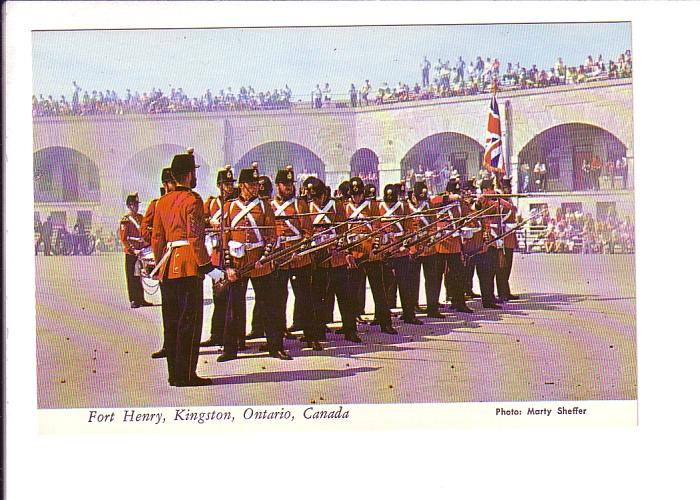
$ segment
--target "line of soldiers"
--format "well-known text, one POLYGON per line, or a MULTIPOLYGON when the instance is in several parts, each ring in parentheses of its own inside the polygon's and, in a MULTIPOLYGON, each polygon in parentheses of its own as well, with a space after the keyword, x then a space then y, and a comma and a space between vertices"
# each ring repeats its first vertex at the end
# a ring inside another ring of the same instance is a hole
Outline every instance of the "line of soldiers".
POLYGON ((207 385, 212 381, 195 375, 199 346, 223 346, 218 362, 233 361, 246 346, 246 293, 249 280, 255 292, 254 331, 248 338, 264 334, 269 355, 284 360, 293 359, 284 348, 285 331, 300 329, 307 347, 321 352, 337 300, 343 326, 335 332, 351 342, 360 343, 358 320, 363 312, 367 279, 374 299, 374 322, 384 334, 397 335, 390 311, 400 297, 403 323, 421 325, 417 316, 421 266, 425 280, 428 318, 441 318, 439 298, 444 278, 452 309, 464 313, 472 312, 464 299, 480 296, 471 290, 474 272, 479 276, 483 308, 499 308, 498 301, 518 299, 507 287, 516 240, 516 209, 509 199, 510 179, 502 179, 504 195, 496 193, 489 178, 482 182, 480 195, 471 179, 463 189, 458 179, 450 179, 444 193, 430 197, 425 183, 417 182, 412 192, 404 193, 402 184, 385 185, 382 199, 376 199, 376 188, 355 177, 341 184, 334 198, 329 187, 316 177, 306 179, 297 197, 295 175, 290 165, 276 173, 273 195, 271 180, 259 174, 255 163, 239 172, 236 187, 232 170, 227 166, 216 175, 220 193, 204 201, 192 190, 196 185, 196 167, 192 152, 176 156, 162 177, 165 194, 152 202, 141 225, 144 242, 151 243, 157 264, 152 275, 161 281, 163 305, 164 347, 152 357, 167 357, 170 383, 176 386, 207 385), (200 344, 203 306, 202 277, 212 277, 214 301, 210 338, 200 344), (287 329, 286 306, 289 282, 295 296, 294 326, 287 329), (494 279, 500 298, 495 298, 494 279))

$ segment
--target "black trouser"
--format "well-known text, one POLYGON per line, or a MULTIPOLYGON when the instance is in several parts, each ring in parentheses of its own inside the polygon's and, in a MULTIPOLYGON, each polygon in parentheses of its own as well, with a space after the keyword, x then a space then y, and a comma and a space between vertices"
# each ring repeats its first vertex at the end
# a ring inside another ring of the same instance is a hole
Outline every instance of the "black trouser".
POLYGON ((394 259, 390 259, 384 266, 384 273, 385 293, 389 309, 393 309, 397 307, 397 296, 398 286, 396 273, 394 267, 394 259))
POLYGON ((291 280, 292 289, 294 293, 295 300, 294 311, 295 311, 293 323, 302 329, 306 340, 320 340, 314 337, 315 333, 309 331, 317 321, 316 316, 316 311, 318 308, 319 315, 322 310, 318 304, 309 304, 308 301, 311 296, 311 290, 312 272, 311 265, 307 265, 299 268, 289 269, 278 269, 277 274, 281 296, 281 306, 279 310, 279 327, 280 331, 285 331, 287 326, 286 313, 286 307, 288 296, 288 284, 291 280), (296 311, 301 310, 303 304, 304 310, 304 315, 296 311))
POLYGON ((513 248, 503 248, 503 255, 498 256, 497 260, 496 283, 499 298, 506 298, 510 296, 511 292, 509 284, 509 278, 511 273, 513 260, 513 248))
POLYGON ((475 271, 475 261, 473 257, 469 258, 465 267, 465 292, 473 292, 474 288, 473 287, 473 282, 475 271))
POLYGON ((477 274, 479 278, 481 294, 482 296, 481 300, 483 305, 491 305, 495 303, 494 288, 494 281, 496 273, 497 261, 497 250, 491 245, 487 251, 475 255, 474 257, 477 274))
POLYGON ((427 295, 428 270, 433 256, 424 256, 412 258, 409 258, 409 264, 408 268, 409 272, 409 281, 412 295, 416 300, 416 307, 418 303, 420 292, 420 274, 421 266, 423 269, 423 273, 426 285, 426 297, 427 295))
POLYGON ((446 282, 449 282, 449 288, 452 294, 451 301, 453 305, 459 307, 464 305, 464 266, 462 262, 460 253, 446 254, 438 253, 432 256, 430 260, 424 262, 424 270, 426 277, 426 289, 428 312, 436 312, 439 307, 439 299, 442 283, 443 274, 447 271, 446 278, 446 282))
MULTIPOLYGON (((357 297, 358 290, 362 285, 363 281, 362 274, 363 269, 370 284, 375 307, 374 318, 382 327, 391 325, 391 315, 387 304, 384 280, 384 266, 382 262, 378 261, 366 262, 361 265, 362 269, 351 269, 348 274, 351 290, 354 290, 357 297)), ((355 309, 356 316, 360 314, 359 303, 355 309)))
POLYGON ((366 302, 367 276, 364 267, 360 267, 360 272, 361 278, 357 278, 359 281, 355 288, 357 295, 355 301, 357 308, 356 316, 358 317, 365 312, 366 302))
POLYGON ((134 302, 140 305, 144 303, 144 293, 140 275, 135 277, 135 265, 137 261, 137 256, 130 254, 125 254, 125 267, 129 300, 130 302, 134 302))
POLYGON ((348 271, 345 266, 330 268, 317 268, 313 270, 312 279, 312 301, 317 306, 316 319, 316 330, 313 334, 318 336, 311 340, 317 340, 325 335, 325 323, 333 321, 333 304, 336 297, 341 316, 343 334, 356 333, 357 329, 353 289, 349 286, 348 271), (330 306, 330 320, 326 315, 330 306))
MULTIPOLYGON (((415 309, 418 303, 418 294, 419 288, 414 285, 416 263, 408 256, 403 256, 392 259, 392 266, 394 270, 395 281, 400 297, 403 315, 403 320, 408 320, 415 319, 415 309)), ((418 263, 418 270, 420 269, 418 263)))
MULTIPOLYGON (((210 339, 218 345, 223 345, 223 340, 226 317, 226 312, 228 301, 227 293, 216 294, 212 292, 213 302, 214 306, 211 321, 210 332, 210 339)), ((212 291, 213 289, 213 281, 212 283, 212 291)))
MULTIPOLYGON (((260 315, 267 340, 268 352, 272 354, 283 349, 282 332, 279 327, 279 316, 278 312, 281 305, 281 296, 278 278, 274 272, 265 276, 250 278, 255 294, 255 302, 260 308, 260 315)), ((228 302, 224 332, 224 353, 233 354, 237 353, 238 341, 245 338, 246 312, 246 295, 248 278, 243 278, 231 284, 228 291, 228 302)))
POLYGON ((169 280, 163 280, 161 284, 162 304, 162 313, 164 329, 164 344, 168 366, 169 382, 173 384, 188 382, 196 373, 202 329, 203 311, 203 286, 202 279, 198 277, 186 277, 169 280))

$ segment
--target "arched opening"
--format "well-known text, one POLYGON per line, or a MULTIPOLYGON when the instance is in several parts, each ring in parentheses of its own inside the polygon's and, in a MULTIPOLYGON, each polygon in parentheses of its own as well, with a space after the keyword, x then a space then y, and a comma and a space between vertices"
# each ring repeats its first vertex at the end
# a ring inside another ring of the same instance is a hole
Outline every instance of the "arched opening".
POLYGON ((627 187, 627 164, 625 160, 627 148, 616 136, 604 129, 584 123, 569 123, 552 127, 535 136, 524 146, 518 155, 520 191, 571 191, 627 187), (538 163, 545 165, 544 174, 537 173, 536 168, 538 163), (600 168, 589 169, 590 164, 600 165, 600 168))
MULTIPOLYGON (((175 144, 158 144, 144 149, 138 152, 127 161, 123 172, 121 190, 124 201, 129 193, 138 192, 140 196, 142 203, 158 196, 161 183, 161 173, 162 169, 170 166, 173 156, 177 154, 182 154, 186 152, 187 146, 175 144)), ((196 191, 206 198, 206 194, 214 191, 216 181, 209 167, 195 149, 195 163, 201 167, 197 171, 197 184, 196 191)))
POLYGON ((472 138, 463 134, 452 132, 443 132, 426 137, 413 146, 406 154, 401 161, 402 178, 406 180, 407 186, 410 187, 417 179, 424 178, 432 192, 439 192, 443 190, 451 175, 456 173, 465 178, 476 176, 482 163, 484 148, 479 142, 472 138))
POLYGON ((352 155, 350 162, 350 167, 351 177, 357 176, 363 179, 364 183, 371 183, 378 187, 379 176, 378 172, 379 158, 371 149, 365 148, 361 148, 352 155))
POLYGON ((99 171, 94 161, 79 151, 69 148, 57 146, 42 149, 34 152, 34 192, 35 202, 54 202, 59 203, 100 202, 100 184, 99 171))
POLYGON ((273 141, 256 146, 243 155, 233 167, 236 174, 243 168, 249 168, 253 162, 257 162, 260 175, 268 175, 273 181, 278 170, 282 169, 287 165, 292 165, 297 179, 302 180, 307 177, 314 176, 325 182, 325 164, 314 152, 303 146, 295 143, 284 141, 273 141))

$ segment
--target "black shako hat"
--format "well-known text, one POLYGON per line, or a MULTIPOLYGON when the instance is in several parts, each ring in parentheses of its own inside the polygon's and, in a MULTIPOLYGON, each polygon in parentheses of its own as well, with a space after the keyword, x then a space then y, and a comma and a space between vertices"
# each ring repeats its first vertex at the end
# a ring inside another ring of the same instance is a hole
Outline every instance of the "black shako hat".
POLYGON ((258 178, 259 186, 260 184, 259 196, 264 197, 270 197, 272 194, 273 188, 271 179, 267 176, 259 176, 258 178))
POLYGON ((426 183, 422 181, 419 181, 415 183, 413 191, 414 195, 417 199, 427 199, 428 195, 428 189, 426 183))
POLYGON ((139 200, 138 193, 129 193, 131 194, 127 195, 126 202, 127 205, 133 203, 139 203, 139 200))
POLYGON ((449 179, 446 185, 445 191, 449 193, 455 194, 459 194, 460 190, 460 184, 458 179, 449 179))
POLYGON ((342 197, 346 198, 349 197, 350 191, 350 181, 346 180, 340 183, 338 187, 338 191, 342 197))
POLYGON ((257 169, 249 168, 245 168, 247 169, 243 169, 239 172, 238 181, 239 184, 248 183, 257 183, 259 180, 259 175, 257 169))
POLYGON ((512 181, 511 177, 503 177, 501 181, 501 187, 504 188, 511 188, 512 186, 512 181))
POLYGON ((319 179, 315 177, 308 177, 305 181, 304 185, 306 189, 307 194, 312 197, 319 197, 323 196, 326 192, 326 187, 324 183, 319 179))
POLYGON ((466 181, 464 188, 468 191, 472 192, 476 191, 476 187, 475 183, 476 179, 472 177, 467 180, 466 181))
POLYGON ((172 177, 172 172, 171 168, 163 168, 161 172, 161 183, 163 184, 167 182, 173 182, 174 180, 173 175, 172 177))
POLYGON ((349 189, 349 195, 352 196, 358 195, 364 193, 364 183, 360 177, 352 177, 349 181, 350 184, 349 189))
POLYGON ((230 165, 226 165, 223 169, 219 170, 217 174, 217 185, 227 182, 233 183, 235 179, 234 178, 232 170, 230 165))
POLYGON ((193 154, 185 153, 187 154, 179 154, 174 156, 172 160, 170 168, 172 175, 185 175, 189 172, 194 170, 197 166, 195 163, 195 159, 193 154))
POLYGON ((384 188, 383 193, 384 201, 389 202, 396 201, 401 190, 401 186, 397 184, 387 184, 384 188))
POLYGON ((491 177, 486 177, 481 180, 480 186, 482 190, 487 189, 492 189, 493 187, 493 181, 491 177))
POLYGON ((365 187, 364 191, 364 195, 368 198, 376 199, 376 193, 377 189, 375 185, 373 184, 367 184, 365 187))
POLYGON ((295 182, 295 177, 292 165, 288 165, 283 169, 278 171, 275 178, 275 183, 287 184, 295 182))

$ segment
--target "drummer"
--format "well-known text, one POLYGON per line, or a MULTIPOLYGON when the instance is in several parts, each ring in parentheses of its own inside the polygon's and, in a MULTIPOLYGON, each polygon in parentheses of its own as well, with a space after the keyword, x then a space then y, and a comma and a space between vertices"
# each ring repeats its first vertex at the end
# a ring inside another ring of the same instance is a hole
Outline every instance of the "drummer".
MULTIPOLYGON (((204 203, 204 213, 206 226, 210 231, 205 240, 206 245, 211 257, 212 265, 221 267, 221 246, 219 242, 219 231, 222 223, 226 226, 226 218, 224 213, 222 216, 222 205, 221 200, 222 196, 225 202, 234 198, 234 179, 231 165, 227 165, 217 173, 217 184, 220 194, 209 196, 204 203)), ((214 306, 210 329, 210 338, 199 345, 203 347, 223 346, 223 335, 227 302, 227 294, 219 295, 212 293, 214 306)))

